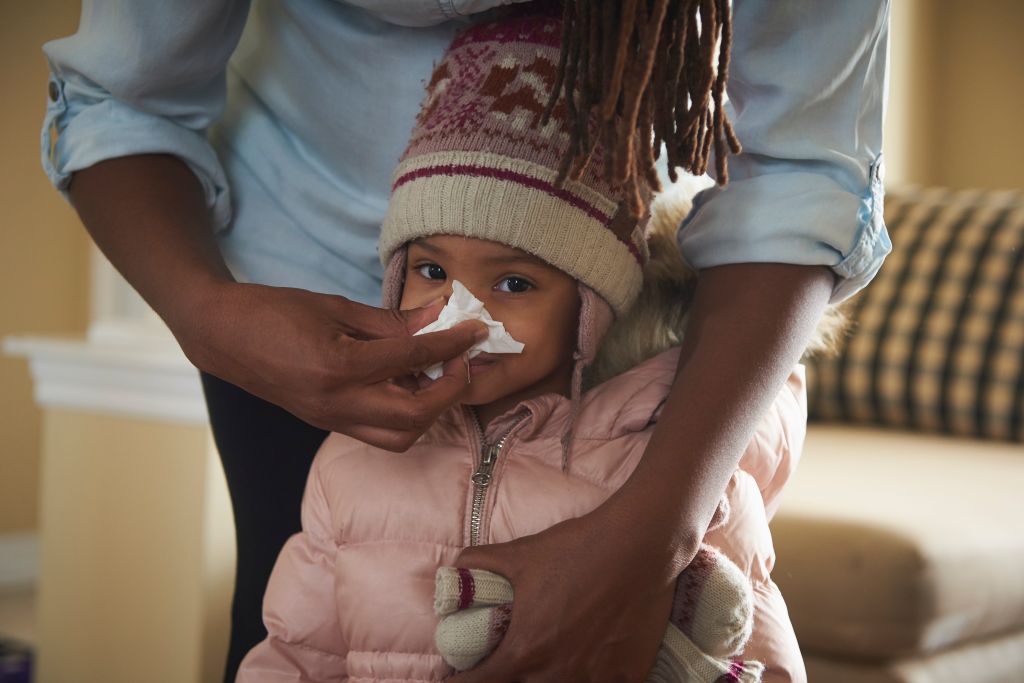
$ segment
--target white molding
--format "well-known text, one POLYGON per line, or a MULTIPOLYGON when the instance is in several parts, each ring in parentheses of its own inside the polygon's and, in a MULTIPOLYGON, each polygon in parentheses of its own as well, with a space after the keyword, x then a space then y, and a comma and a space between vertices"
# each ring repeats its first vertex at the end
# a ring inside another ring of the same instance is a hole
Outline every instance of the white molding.
POLYGON ((175 344, 153 338, 119 342, 112 339, 104 341, 51 337, 24 337, 6 337, 4 344, 5 353, 28 358, 34 381, 35 400, 42 407, 204 425, 208 420, 198 373, 175 344))
POLYGON ((130 345, 148 348, 170 346, 176 346, 176 342, 172 334, 159 318, 155 318, 155 322, 148 320, 115 319, 95 320, 90 323, 86 336, 88 342, 101 346, 123 346, 130 345))
POLYGON ((22 534, 0 534, 0 590, 35 584, 39 574, 39 540, 37 535, 32 533, 22 534))
POLYGON ((112 341, 119 343, 126 342, 173 341, 172 335, 158 316, 112 266, 103 254, 93 245, 90 250, 91 282, 91 321, 87 337, 91 341, 105 342, 112 341))

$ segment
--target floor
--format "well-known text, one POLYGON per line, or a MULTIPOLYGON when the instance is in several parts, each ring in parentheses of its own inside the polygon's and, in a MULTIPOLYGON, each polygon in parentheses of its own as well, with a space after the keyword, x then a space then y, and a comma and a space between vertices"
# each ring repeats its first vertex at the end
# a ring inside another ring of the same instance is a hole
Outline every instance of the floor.
POLYGON ((31 665, 28 653, 35 642, 36 634, 35 607, 35 593, 33 589, 6 589, 0 590, 0 683, 28 683, 31 679, 31 665))
POLYGON ((6 589, 0 592, 0 637, 8 638, 31 644, 35 642, 36 634, 35 625, 35 593, 32 588, 18 590, 12 589, 6 589))

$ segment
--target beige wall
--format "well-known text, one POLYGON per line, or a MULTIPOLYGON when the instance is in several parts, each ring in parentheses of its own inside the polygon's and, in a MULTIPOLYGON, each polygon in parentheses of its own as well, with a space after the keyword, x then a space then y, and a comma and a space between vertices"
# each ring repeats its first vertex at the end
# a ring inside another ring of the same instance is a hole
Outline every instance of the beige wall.
POLYGON ((890 181, 957 187, 1004 188, 1024 189, 1024 124, 1024 42, 1019 35, 1024 23, 1024 3, 1017 0, 892 0, 891 76, 885 147, 890 181))
POLYGON ((923 182, 932 173, 935 150, 930 144, 933 126, 928 113, 934 82, 931 66, 931 46, 933 42, 935 18, 929 8, 935 0, 894 0, 891 13, 889 97, 884 130, 884 151, 886 159, 887 179, 891 182, 923 182))
MULTIPOLYGON (((0 89, 5 95, 0 117, 3 140, 0 171, 0 338, 13 332, 72 333, 85 331, 88 320, 88 239, 73 212, 52 189, 40 167, 39 132, 46 100, 47 69, 40 47, 45 40, 75 32, 79 10, 77 0, 32 0, 32 2, 0 2, 0 89)), ((37 525, 40 413, 32 398, 32 387, 25 359, 0 356, 0 530, 0 534, 33 530, 37 525)))
POLYGON ((936 182, 955 187, 973 186, 999 188, 1024 188, 1024 40, 1021 33, 1024 28, 1024 3, 1019 0, 945 0, 930 5, 938 20, 933 47, 936 88, 931 103, 931 111, 935 118, 934 144, 940 150, 935 159, 936 182))

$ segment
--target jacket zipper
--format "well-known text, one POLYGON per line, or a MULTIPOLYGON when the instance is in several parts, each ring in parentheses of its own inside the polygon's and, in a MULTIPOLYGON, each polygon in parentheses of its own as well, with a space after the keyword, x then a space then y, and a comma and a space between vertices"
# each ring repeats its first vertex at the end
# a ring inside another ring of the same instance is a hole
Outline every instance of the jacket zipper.
POLYGON ((482 522, 483 507, 486 501, 487 492, 492 479, 493 468, 509 436, 522 419, 517 420, 498 441, 491 445, 485 444, 482 429, 473 411, 473 419, 480 437, 481 447, 481 460, 471 478, 474 489, 470 520, 470 546, 479 545, 482 522))

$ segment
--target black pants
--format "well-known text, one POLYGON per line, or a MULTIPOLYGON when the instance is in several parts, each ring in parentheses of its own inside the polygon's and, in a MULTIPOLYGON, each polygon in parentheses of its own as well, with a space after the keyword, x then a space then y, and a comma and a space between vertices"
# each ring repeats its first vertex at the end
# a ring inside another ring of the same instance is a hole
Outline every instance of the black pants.
POLYGON ((282 409, 213 376, 202 373, 201 377, 214 437, 226 476, 234 513, 237 548, 236 582, 232 605, 232 626, 225 681, 233 683, 240 663, 248 651, 267 635, 261 617, 261 606, 267 582, 278 553, 288 537, 300 530, 300 507, 306 479, 314 456, 328 432, 309 425, 282 409))

